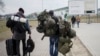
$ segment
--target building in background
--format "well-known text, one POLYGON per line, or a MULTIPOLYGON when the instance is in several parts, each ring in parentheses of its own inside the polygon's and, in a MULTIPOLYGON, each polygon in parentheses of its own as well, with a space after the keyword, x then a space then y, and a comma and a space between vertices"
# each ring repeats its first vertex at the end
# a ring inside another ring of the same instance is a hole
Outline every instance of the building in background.
POLYGON ((67 14, 68 16, 68 7, 62 7, 64 8, 59 8, 54 10, 54 12, 56 16, 61 16, 64 20, 64 16, 67 14))
POLYGON ((69 15, 84 15, 85 7, 85 5, 84 0, 69 0, 68 4, 69 10, 69 15))
POLYGON ((98 8, 98 13, 100 16, 100 8, 98 8))
MULTIPOLYGON (((67 14, 68 22, 70 20, 71 16, 72 16, 74 15, 69 15, 69 9, 66 5, 66 7, 55 9, 54 11, 57 16, 62 16, 63 19, 64 17, 64 15, 67 14)), ((97 22, 100 17, 99 15, 100 15, 100 9, 99 7, 97 11, 98 13, 98 14, 94 14, 96 13, 91 14, 90 19, 90 21, 95 22, 97 22)), ((88 16, 86 12, 85 11, 83 15, 79 15, 81 16, 81 22, 87 22, 89 17, 88 16)))

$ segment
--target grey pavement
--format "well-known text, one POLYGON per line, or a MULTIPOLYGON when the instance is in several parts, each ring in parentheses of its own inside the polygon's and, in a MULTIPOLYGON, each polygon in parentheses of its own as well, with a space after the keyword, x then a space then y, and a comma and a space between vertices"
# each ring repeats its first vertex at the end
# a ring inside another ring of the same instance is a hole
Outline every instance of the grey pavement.
MULTIPOLYGON (((45 37, 44 40, 41 40, 41 38, 43 34, 38 33, 36 30, 37 29, 32 29, 32 38, 35 43, 35 48, 33 52, 32 51, 31 56, 50 56, 49 53, 49 37, 45 37)), ((72 47, 70 52, 67 54, 65 55, 70 56, 93 56, 87 49, 84 45, 77 36, 75 39, 72 39, 73 43, 73 47, 72 47)), ((0 42, 0 56, 8 56, 6 54, 6 50, 5 41, 1 41, 3 42, 0 42)), ((60 53, 57 55, 62 56, 64 56, 60 53)), ((22 49, 23 48, 19 49, 22 50, 22 49)), ((27 37, 28 39, 28 34, 27 37)), ((20 45, 20 47, 21 47, 21 46, 20 45)))
POLYGON ((93 56, 100 56, 100 23, 93 23, 89 24, 85 23, 81 23, 80 25, 80 29, 79 27, 78 29, 76 24, 75 27, 72 29, 75 29, 79 38, 84 44, 90 52, 90 54, 91 52, 93 56))
MULTIPOLYGON (((38 31, 37 33, 35 29, 32 30, 35 32, 32 33, 33 39, 34 40, 36 45, 35 49, 32 53, 31 55, 34 56, 50 56, 49 53, 49 37, 45 37, 44 40, 41 41, 41 38, 43 34, 39 34, 38 31)), ((72 40, 74 44, 72 50, 71 48, 71 52, 68 54, 65 55, 72 56, 92 56, 90 53, 85 47, 80 40, 76 37, 75 41, 73 38, 72 40)), ((59 56, 63 56, 60 52, 59 55, 59 56)))

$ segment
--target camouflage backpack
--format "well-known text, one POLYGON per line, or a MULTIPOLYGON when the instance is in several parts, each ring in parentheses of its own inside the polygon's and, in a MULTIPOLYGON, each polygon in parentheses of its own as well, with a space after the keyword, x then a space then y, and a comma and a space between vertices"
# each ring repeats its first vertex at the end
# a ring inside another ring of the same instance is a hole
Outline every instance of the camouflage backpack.
POLYGON ((56 24, 55 20, 50 17, 45 21, 44 25, 45 31, 44 32, 46 36, 50 36, 55 34, 56 32, 56 24))
POLYGON ((73 41, 72 43, 71 38, 73 38, 75 35, 76 34, 74 30, 74 33, 73 30, 71 28, 71 24, 68 22, 63 20, 59 20, 59 29, 60 35, 58 45, 58 51, 64 55, 69 52, 71 47, 73 46, 73 41))
POLYGON ((37 18, 38 18, 38 24, 37 28, 36 28, 39 33, 44 33, 43 39, 45 35, 46 36, 50 36, 55 34, 56 32, 56 21, 52 18, 48 12, 44 11, 40 13, 37 18))
POLYGON ((66 36, 67 34, 71 28, 71 26, 69 22, 63 20, 59 20, 59 30, 60 36, 66 36))

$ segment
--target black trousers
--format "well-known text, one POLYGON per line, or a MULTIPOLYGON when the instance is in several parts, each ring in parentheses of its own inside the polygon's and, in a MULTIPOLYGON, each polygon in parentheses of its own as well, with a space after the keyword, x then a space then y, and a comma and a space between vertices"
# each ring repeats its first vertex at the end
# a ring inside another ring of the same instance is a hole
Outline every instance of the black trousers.
POLYGON ((72 22, 72 26, 74 29, 75 22, 72 22))
MULTIPOLYGON (((20 54, 20 41, 22 40, 13 40, 14 46, 13 44, 14 55, 22 56, 20 54)), ((26 38, 24 39, 22 39, 23 51, 23 56, 25 56, 26 52, 26 38)))

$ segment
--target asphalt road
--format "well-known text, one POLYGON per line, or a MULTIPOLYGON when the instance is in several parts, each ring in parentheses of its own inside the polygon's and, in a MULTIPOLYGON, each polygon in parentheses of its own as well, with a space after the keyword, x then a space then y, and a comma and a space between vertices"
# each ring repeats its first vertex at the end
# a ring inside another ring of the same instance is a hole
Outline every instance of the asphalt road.
POLYGON ((100 23, 93 23, 89 24, 85 23, 81 23, 80 25, 80 29, 79 27, 78 29, 76 24, 75 27, 72 29, 75 29, 79 38, 84 44, 87 48, 93 55, 94 56, 100 56, 100 23))
MULTIPOLYGON (((44 40, 41 40, 41 38, 43 34, 38 33, 36 30, 37 29, 32 29, 32 38, 35 43, 35 48, 33 52, 32 51, 31 56, 50 56, 49 53, 49 37, 45 37, 44 40)), ((84 45, 80 40, 82 38, 78 37, 75 38, 77 39, 72 39, 74 45, 73 46, 71 50, 72 51, 65 55, 72 56, 93 56, 87 49, 84 45), (79 40, 79 38, 80 38, 80 39, 79 40)), ((6 51, 6 49, 5 40, 1 42, 0 43, 0 56, 7 56, 6 51)), ((60 52, 59 55, 59 56, 63 56, 60 52)), ((77 32, 78 36, 80 35, 78 31, 77 32)), ((22 48, 20 48, 21 51, 22 54, 22 48)), ((78 28, 77 28, 74 30, 78 30, 78 28)), ((20 47, 23 45, 21 43, 21 46, 20 47)), ((80 30, 81 28, 82 27, 79 28, 80 30)), ((27 37, 28 39, 28 34, 27 37)), ((83 23, 83 25, 84 25, 84 24, 83 23)))

